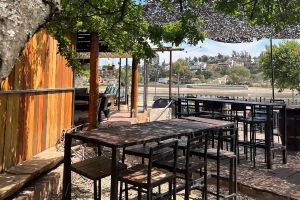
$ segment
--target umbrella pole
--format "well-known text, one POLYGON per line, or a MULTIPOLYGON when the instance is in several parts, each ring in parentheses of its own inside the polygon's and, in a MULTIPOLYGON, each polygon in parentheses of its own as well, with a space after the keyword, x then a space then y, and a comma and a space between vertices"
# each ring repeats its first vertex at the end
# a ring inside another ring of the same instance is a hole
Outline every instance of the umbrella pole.
POLYGON ((273 101, 275 99, 274 86, 274 73, 273 58, 273 54, 272 41, 272 37, 270 40, 270 57, 272 73, 272 80, 271 78, 272 86, 272 97, 273 101))

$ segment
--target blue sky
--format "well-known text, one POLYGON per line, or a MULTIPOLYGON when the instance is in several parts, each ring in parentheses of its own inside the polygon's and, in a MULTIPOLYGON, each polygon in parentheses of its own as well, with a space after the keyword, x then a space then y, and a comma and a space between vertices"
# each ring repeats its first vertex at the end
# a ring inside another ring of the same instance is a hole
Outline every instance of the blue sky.
MULTIPOLYGON (((175 62, 178 58, 192 57, 190 58, 199 57, 203 55, 216 56, 219 52, 223 55, 227 55, 231 56, 233 50, 238 52, 246 50, 248 52, 253 56, 259 56, 261 52, 265 50, 265 46, 270 44, 270 39, 262 39, 258 41, 254 40, 253 42, 249 43, 241 43, 233 44, 217 42, 207 39, 203 43, 199 43, 195 46, 191 46, 187 44, 180 45, 179 47, 184 48, 184 51, 176 51, 172 53, 172 61, 175 62)), ((158 52, 160 58, 160 62, 166 61, 166 63, 169 63, 170 52, 158 52)), ((100 59, 100 66, 106 65, 108 61, 105 59, 100 59)), ((113 64, 117 65, 120 59, 110 59, 113 64)), ((274 39, 272 44, 277 44, 282 40, 274 39)), ((125 65, 125 59, 122 59, 122 66, 125 65)), ((131 59, 129 59, 129 65, 131 65, 131 59)))

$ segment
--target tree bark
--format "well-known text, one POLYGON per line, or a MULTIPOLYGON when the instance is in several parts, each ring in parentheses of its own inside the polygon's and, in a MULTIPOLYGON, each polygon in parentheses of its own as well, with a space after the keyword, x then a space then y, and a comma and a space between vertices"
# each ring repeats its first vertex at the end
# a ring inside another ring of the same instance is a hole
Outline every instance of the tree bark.
POLYGON ((60 0, 1 0, 0 3, 0 80, 8 76, 16 61, 25 46, 32 36, 41 28, 51 19, 55 12, 59 10, 60 0))

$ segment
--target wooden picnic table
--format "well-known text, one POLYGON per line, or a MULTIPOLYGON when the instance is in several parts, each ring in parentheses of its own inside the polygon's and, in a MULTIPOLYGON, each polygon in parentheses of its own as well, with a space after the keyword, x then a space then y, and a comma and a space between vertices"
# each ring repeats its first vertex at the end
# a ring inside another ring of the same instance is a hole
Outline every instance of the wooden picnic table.
POLYGON ((224 104, 237 105, 241 105, 250 106, 252 111, 253 110, 255 106, 265 106, 266 110, 266 117, 265 136, 266 156, 267 164, 267 168, 270 169, 272 168, 272 153, 275 149, 272 149, 272 133, 271 112, 272 108, 276 108, 276 109, 280 108, 280 110, 282 118, 282 130, 281 134, 282 146, 281 146, 283 158, 283 164, 287 164, 287 152, 286 148, 287 140, 287 128, 286 117, 287 113, 286 109, 286 105, 285 103, 275 102, 264 102, 244 101, 228 99, 208 98, 179 98, 178 101, 178 110, 181 110, 181 102, 184 101, 194 101, 195 105, 195 113, 200 112, 199 107, 199 103, 208 102, 212 103, 212 107, 216 104, 222 103, 224 104))
POLYGON ((119 156, 119 152, 121 148, 151 142, 158 142, 164 140, 181 136, 187 136, 194 133, 198 133, 215 130, 227 127, 235 127, 235 123, 231 122, 203 118, 187 117, 189 118, 167 120, 152 122, 117 127, 101 128, 89 131, 80 131, 73 133, 67 133, 65 136, 64 171, 63 178, 63 199, 71 199, 71 172, 70 168, 71 162, 71 143, 72 139, 82 140, 84 142, 88 142, 112 148, 112 163, 111 186, 111 200, 118 200, 118 180, 119 156))

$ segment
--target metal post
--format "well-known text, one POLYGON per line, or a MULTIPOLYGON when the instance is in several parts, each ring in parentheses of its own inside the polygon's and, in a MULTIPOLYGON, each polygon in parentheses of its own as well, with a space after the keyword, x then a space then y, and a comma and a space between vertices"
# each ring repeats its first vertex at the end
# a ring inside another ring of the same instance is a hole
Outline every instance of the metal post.
POLYGON ((119 60, 119 84, 118 88, 119 86, 118 95, 118 111, 120 111, 120 102, 121 98, 120 100, 121 92, 121 57, 119 60))
POLYGON ((170 50, 170 61, 169 76, 169 101, 171 101, 171 94, 172 90, 171 92, 172 88, 172 50, 170 50))
POLYGON ((177 95, 179 99, 180 90, 179 87, 180 87, 179 83, 180 85, 179 81, 180 79, 179 74, 179 70, 178 73, 178 95, 177 95))
POLYGON ((156 100, 156 91, 157 81, 158 71, 156 71, 155 76, 155 93, 154 100, 156 100))
POLYGON ((128 106, 129 101, 128 90, 128 58, 126 58, 126 68, 125 72, 126 70, 125 79, 125 95, 124 93, 125 97, 125 101, 128 106))
POLYGON ((271 79, 272 83, 272 97, 273 101, 275 99, 274 86, 274 73, 273 58, 273 54, 272 41, 272 37, 270 40, 270 58, 271 62, 269 63, 271 63, 272 75, 272 81, 271 79))

